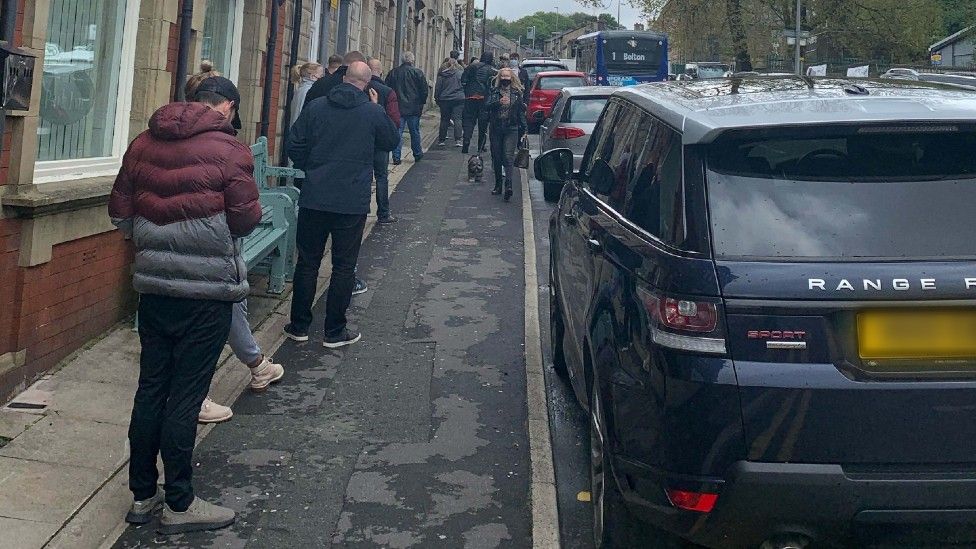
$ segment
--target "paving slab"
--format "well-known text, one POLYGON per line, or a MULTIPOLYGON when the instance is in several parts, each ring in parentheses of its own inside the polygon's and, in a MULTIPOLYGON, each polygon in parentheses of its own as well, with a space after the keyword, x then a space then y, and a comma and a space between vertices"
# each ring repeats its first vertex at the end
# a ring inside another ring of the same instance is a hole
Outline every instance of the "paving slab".
POLYGON ((102 472, 94 469, 52 464, 13 458, 0 457, 0 516, 40 522, 63 524, 104 482, 107 476, 102 472))
POLYGON ((0 517, 0 549, 22 549, 26 547, 39 547, 46 543, 61 524, 54 522, 40 522, 4 517, 0 517))
POLYGON ((11 439, 15 438, 26 430, 37 421, 41 419, 42 415, 31 414, 0 408, 0 437, 11 439))
POLYGON ((127 430, 125 426, 55 415, 46 415, 31 428, 28 433, 18 437, 0 449, 0 456, 96 469, 110 474, 117 470, 128 457, 126 438, 127 430), (79 451, 79 449, 89 449, 89 451, 79 451))

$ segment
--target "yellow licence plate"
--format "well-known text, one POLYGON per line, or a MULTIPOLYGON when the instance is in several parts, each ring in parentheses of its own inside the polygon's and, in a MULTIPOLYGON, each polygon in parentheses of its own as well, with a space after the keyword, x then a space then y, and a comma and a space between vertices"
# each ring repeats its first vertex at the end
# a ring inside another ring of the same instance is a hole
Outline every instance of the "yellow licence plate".
POLYGON ((961 358, 976 357, 976 310, 894 311, 871 311, 859 313, 857 318, 859 350, 860 357, 866 359, 915 359, 938 358, 961 358))

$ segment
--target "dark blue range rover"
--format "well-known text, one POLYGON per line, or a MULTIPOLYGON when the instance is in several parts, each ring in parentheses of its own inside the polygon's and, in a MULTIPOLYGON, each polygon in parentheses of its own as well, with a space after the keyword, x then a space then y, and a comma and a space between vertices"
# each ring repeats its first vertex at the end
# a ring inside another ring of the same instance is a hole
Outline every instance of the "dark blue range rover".
POLYGON ((601 116, 577 174, 569 150, 552 150, 535 161, 537 178, 566 184, 550 225, 553 356, 591 416, 593 527, 598 547, 647 546, 634 535, 650 529, 710 547, 824 547, 899 542, 913 547, 949 543, 976 546, 976 93, 917 82, 745 77, 648 85, 616 91, 601 116))

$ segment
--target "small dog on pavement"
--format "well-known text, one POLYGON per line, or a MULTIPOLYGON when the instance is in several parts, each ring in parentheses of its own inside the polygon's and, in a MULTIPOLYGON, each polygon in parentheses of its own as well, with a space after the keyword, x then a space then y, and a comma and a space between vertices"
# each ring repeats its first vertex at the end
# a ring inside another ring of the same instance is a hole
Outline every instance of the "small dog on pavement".
POLYGON ((484 163, 480 154, 474 154, 469 157, 467 164, 469 182, 476 182, 481 183, 484 169, 484 163))

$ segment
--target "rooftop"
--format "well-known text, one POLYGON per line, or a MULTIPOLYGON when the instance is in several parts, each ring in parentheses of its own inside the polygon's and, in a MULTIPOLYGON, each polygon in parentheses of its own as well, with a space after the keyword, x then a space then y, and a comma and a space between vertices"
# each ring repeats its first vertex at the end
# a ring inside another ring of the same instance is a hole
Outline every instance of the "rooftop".
POLYGON ((929 48, 930 52, 938 50, 965 37, 976 29, 976 25, 965 28, 933 44, 929 48))
POLYGON ((760 76, 656 83, 618 89, 615 95, 634 101, 668 124, 683 130, 685 143, 709 142, 724 130, 792 125, 902 121, 971 121, 976 119, 976 93, 953 86, 928 82, 885 80, 799 77, 795 76, 776 77, 760 76))

